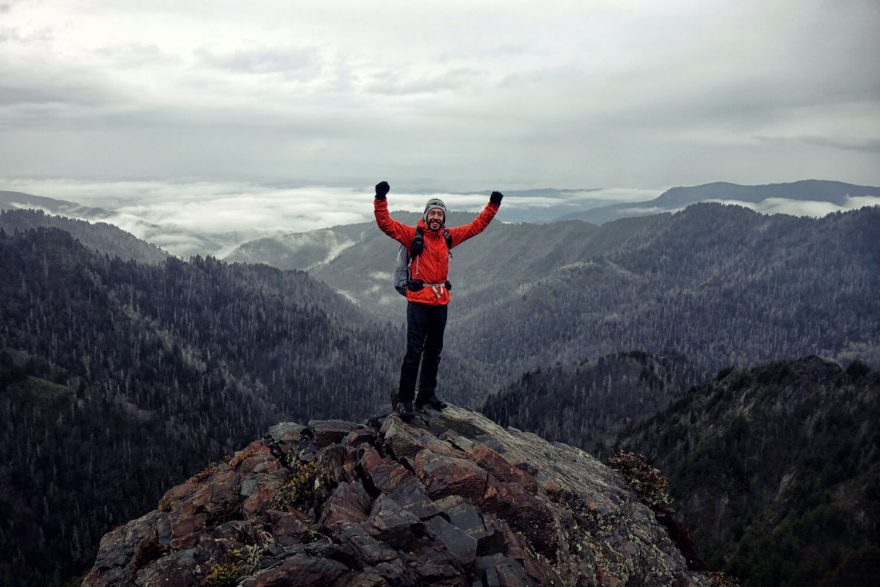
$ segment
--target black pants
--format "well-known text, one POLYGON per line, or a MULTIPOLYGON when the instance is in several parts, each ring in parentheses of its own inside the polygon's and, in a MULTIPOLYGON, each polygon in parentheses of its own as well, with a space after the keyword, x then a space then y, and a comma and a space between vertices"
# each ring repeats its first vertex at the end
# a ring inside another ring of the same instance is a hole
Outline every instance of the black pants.
POLYGON ((402 363, 399 390, 399 402, 410 402, 414 400, 417 376, 419 383, 419 399, 425 399, 432 397, 436 391, 438 365, 440 361, 447 315, 447 305, 433 306, 419 303, 409 302, 407 306, 407 351, 402 363), (419 376, 419 365, 422 369, 419 376))

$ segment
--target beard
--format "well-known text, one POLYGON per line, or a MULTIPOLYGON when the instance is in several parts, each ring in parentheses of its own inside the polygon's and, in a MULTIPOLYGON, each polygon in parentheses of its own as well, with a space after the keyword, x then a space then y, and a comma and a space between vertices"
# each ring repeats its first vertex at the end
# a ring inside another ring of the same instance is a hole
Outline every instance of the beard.
POLYGON ((432 220, 428 222, 428 227, 432 230, 438 230, 441 226, 441 221, 437 220, 432 220))

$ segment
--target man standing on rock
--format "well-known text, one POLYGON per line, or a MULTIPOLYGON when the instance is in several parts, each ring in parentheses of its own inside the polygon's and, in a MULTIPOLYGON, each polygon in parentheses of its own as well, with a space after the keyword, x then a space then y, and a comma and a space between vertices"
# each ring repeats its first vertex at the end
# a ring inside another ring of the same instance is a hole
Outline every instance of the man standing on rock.
POLYGON ((402 363, 398 395, 400 417, 408 422, 414 417, 413 402, 418 374, 418 395, 415 399, 415 409, 427 406, 441 411, 447 405, 436 396, 437 374, 443 343, 451 285, 448 280, 449 250, 483 231, 489 224, 499 209, 503 195, 496 191, 491 194, 490 201, 479 215, 469 224, 446 229, 446 207, 442 200, 433 198, 426 203, 423 216, 415 226, 408 226, 394 220, 390 217, 386 198, 391 186, 384 180, 375 186, 374 212, 377 224, 383 232, 406 247, 411 258, 410 279, 407 289, 407 351, 402 363), (416 238, 420 233, 423 246, 416 238))

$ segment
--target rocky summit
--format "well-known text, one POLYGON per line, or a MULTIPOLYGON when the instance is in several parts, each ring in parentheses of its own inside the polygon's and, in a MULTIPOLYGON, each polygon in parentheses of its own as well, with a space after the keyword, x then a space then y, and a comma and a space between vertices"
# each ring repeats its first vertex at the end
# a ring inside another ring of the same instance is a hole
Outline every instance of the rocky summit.
POLYGON ((649 506, 642 502, 620 474, 578 449, 496 424, 476 412, 451 406, 408 425, 394 415, 360 424, 335 420, 280 424, 228 460, 210 466, 165 494, 157 509, 104 535, 92 572, 84 580, 86 586, 120 585, 359 586, 402 585, 710 585, 709 576, 690 569, 649 506))

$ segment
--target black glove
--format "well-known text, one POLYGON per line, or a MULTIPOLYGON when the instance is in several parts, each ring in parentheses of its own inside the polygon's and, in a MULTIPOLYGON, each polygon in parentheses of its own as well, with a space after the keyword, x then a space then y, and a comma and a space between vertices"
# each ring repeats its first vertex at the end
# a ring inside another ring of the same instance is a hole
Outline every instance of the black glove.
POLYGON ((414 292, 419 291, 424 288, 424 282, 421 280, 415 279, 411 279, 407 281, 406 288, 414 292))
POLYGON ((375 196, 377 199, 384 200, 390 190, 390 187, 387 181, 382 181, 375 186, 375 191, 376 195, 375 196))
POLYGON ((501 202, 503 197, 503 194, 497 191, 493 191, 491 194, 490 198, 490 202, 499 206, 501 202))

